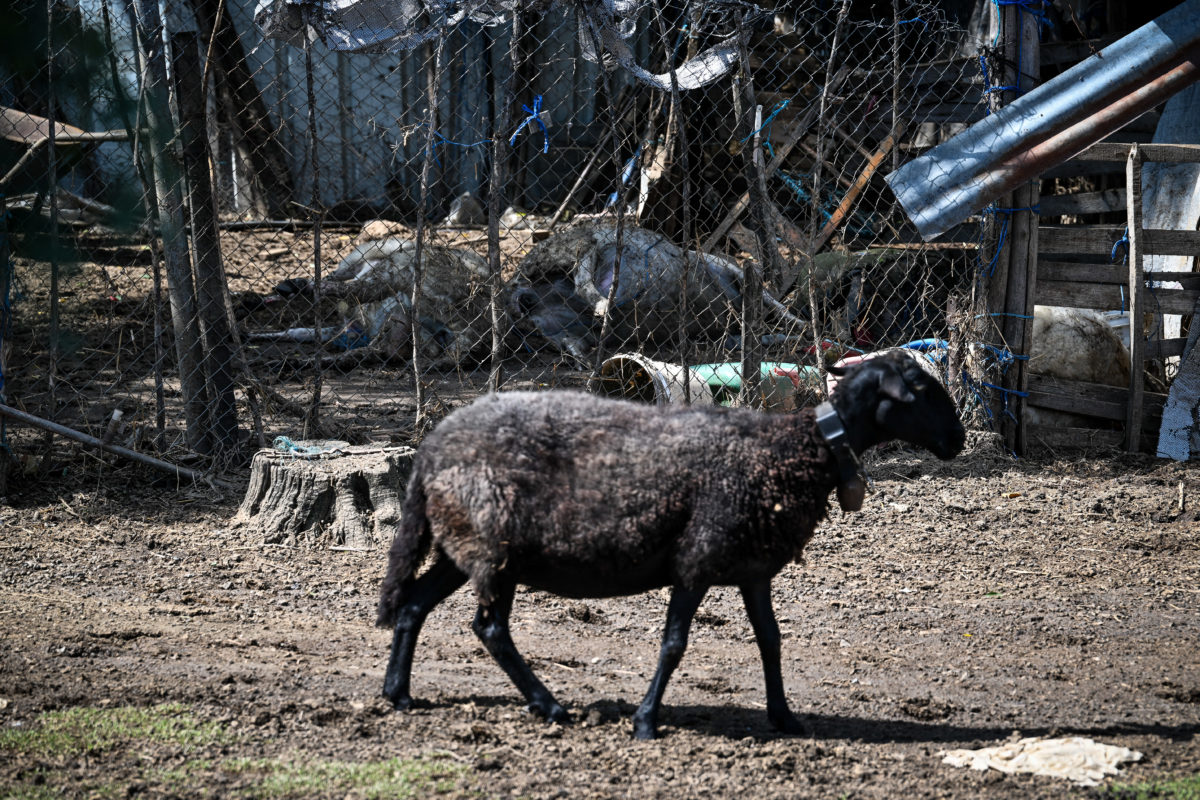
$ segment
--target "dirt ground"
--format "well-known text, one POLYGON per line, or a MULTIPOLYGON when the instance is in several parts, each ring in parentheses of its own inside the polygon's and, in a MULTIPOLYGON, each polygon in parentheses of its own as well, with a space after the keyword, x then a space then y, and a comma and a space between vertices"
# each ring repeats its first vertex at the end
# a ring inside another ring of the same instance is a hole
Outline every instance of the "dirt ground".
POLYGON ((649 683, 666 606, 666 593, 583 603, 530 592, 519 595, 514 615, 516 645, 577 720, 571 727, 549 726, 524 711, 519 695, 471 634, 472 599, 463 589, 430 616, 417 653, 413 690, 428 706, 396 714, 378 697, 390 635, 371 626, 385 553, 263 547, 250 533, 229 527, 240 493, 161 486, 156 475, 121 466, 14 488, 0 512, 0 797, 377 796, 369 786, 328 781, 268 788, 263 764, 366 764, 399 757, 443 765, 439 781, 416 793, 466 797, 1091 797, 1104 793, 1050 778, 977 772, 943 765, 939 751, 1001 743, 1012 736, 1078 734, 1143 752, 1117 780, 1130 782, 1200 774, 1200 468, 1138 456, 1013 461, 978 436, 967 453, 951 464, 896 449, 871 459, 875 490, 857 515, 834 511, 807 551, 807 564, 789 566, 774 584, 789 699, 811 731, 805 737, 778 736, 767 724, 759 658, 736 591, 715 588, 700 609, 686 657, 668 689, 657 742, 632 741, 630 715, 649 683), (48 711, 158 706, 169 702, 224 734, 189 747, 158 740, 58 751, 14 746, 13 731, 36 730, 48 711))

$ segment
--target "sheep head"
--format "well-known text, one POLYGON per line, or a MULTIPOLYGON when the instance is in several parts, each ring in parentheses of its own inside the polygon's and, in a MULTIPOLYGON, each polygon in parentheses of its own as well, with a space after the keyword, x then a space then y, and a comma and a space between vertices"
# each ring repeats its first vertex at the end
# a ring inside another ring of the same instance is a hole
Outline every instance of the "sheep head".
POLYGON ((829 371, 841 378, 830 400, 843 422, 851 446, 856 453, 890 440, 899 439, 926 449, 941 459, 948 460, 960 453, 965 443, 965 433, 954 404, 945 388, 909 354, 892 352, 843 369, 831 367, 829 371))

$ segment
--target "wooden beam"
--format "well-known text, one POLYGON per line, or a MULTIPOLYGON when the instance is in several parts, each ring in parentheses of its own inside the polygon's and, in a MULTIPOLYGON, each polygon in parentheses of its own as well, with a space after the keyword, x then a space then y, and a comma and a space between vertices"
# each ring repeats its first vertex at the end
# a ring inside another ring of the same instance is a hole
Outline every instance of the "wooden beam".
MULTIPOLYGON (((1039 278, 1045 280, 1075 282, 1087 282, 1103 284, 1125 284, 1128 278, 1128 271, 1126 265, 1107 263, 1081 263, 1040 260, 1039 265, 1039 278)), ((1147 272, 1145 276, 1146 282, 1182 282, 1186 289, 1200 289, 1200 272, 1165 272, 1147 272)), ((1150 290, 1156 292, 1165 290, 1150 290)))
POLYGON ((1128 237, 1130 336, 1130 393, 1127 410, 1125 447, 1127 451, 1134 452, 1139 448, 1143 414, 1145 341, 1143 317, 1144 309, 1143 296, 1144 288, 1142 254, 1143 242, 1142 219, 1142 161, 1139 144, 1130 148, 1127 161, 1126 188, 1127 197, 1128 237))
MULTIPOLYGON (((1078 413, 1116 421, 1125 421, 1129 392, 1128 388, 1034 374, 1029 377, 1029 404, 1037 407, 1078 413)), ((1160 416, 1167 396, 1159 393, 1144 392, 1146 417, 1160 416)))
POLYGON ((1143 229, 1143 255, 1153 255, 1200 256, 1200 232, 1196 231, 1153 229, 1143 229))
MULTIPOLYGON (((889 135, 871 156, 855 181, 843 197, 841 201, 810 246, 809 253, 815 255, 825 245, 842 222, 883 161, 892 150, 895 143, 894 135, 889 135)), ((904 125, 900 123, 897 135, 903 135, 904 125)))
POLYGON ((1081 41, 1044 43, 1041 47, 1041 63, 1043 67, 1072 65, 1087 58, 1115 41, 1120 37, 1115 34, 1081 41))
MULTIPOLYGON (((765 177, 769 180, 779 168, 797 144, 806 134, 819 113, 821 94, 813 99, 804 114, 800 116, 788 131, 780 145, 775 148, 775 155, 765 168, 765 177)), ((702 244, 700 251, 706 253, 713 252, 716 245, 725 235, 749 205, 750 198, 748 190, 732 206, 724 219, 702 244)), ((843 67, 829 81, 822 93, 835 93, 848 75, 848 70, 843 67)))
MULTIPOLYGON (((1127 282, 1120 285, 1094 282, 1087 280, 1078 282, 1038 279, 1035 297, 1037 304, 1101 310, 1105 311, 1131 309, 1130 295, 1127 282)), ((1156 313, 1185 315, 1192 313, 1196 301, 1200 296, 1200 291, 1194 290, 1159 289, 1144 289, 1142 305, 1152 307, 1156 313)))
POLYGON ((1114 175, 1119 173, 1123 174, 1123 165, 1117 162, 1094 160, 1079 160, 1073 159, 1049 168, 1042 173, 1042 179, 1088 177, 1114 175))
POLYGON ((1146 359, 1154 359, 1168 357, 1179 357, 1185 353, 1188 339, 1185 337, 1146 342, 1146 359))
MULTIPOLYGON (((1110 258, 1114 245, 1124 237, 1125 225, 1076 225, 1072 226, 1042 226, 1040 233, 1041 239, 1041 250, 1042 254, 1077 255, 1103 255, 1110 258)), ((1193 256, 1200 255, 1200 232, 1192 231, 1155 229, 1142 229, 1142 255, 1170 255, 1193 256)))
POLYGON ((1125 265, 1106 263, 1074 263, 1042 260, 1039 264, 1039 281, 1083 283, 1112 284, 1124 284, 1128 279, 1128 269, 1125 265))
MULTIPOLYGON (((1012 191, 1014 210, 1010 212, 1010 234, 1012 242, 1005 309, 1006 315, 1001 319, 1005 341, 1018 360, 1001 378, 1001 384, 1011 392, 1016 424, 1007 426, 1006 439, 1018 455, 1026 453, 1028 436, 1025 424, 1025 400, 1028 390, 1029 373, 1027 360, 1018 356, 1028 356, 1032 350, 1033 319, 1038 271, 1039 236, 1039 213, 1033 210, 1039 207, 1040 180, 1034 179, 1012 191)), ((1006 47, 1016 66, 1016 84, 1023 95, 1035 89, 1040 79, 1040 32, 1038 19, 1015 5, 1004 6, 1006 24, 1014 35, 1006 37, 1006 47)))

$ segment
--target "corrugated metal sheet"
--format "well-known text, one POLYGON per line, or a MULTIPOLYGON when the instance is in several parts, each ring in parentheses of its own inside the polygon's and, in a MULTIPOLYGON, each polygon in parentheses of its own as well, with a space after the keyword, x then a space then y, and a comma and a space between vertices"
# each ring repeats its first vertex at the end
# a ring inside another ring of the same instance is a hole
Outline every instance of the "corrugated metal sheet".
POLYGON ((886 177, 899 202, 926 240, 936 237, 998 197, 1107 136, 1132 119, 1200 79, 1200 0, 1189 0, 1046 83, 886 177))

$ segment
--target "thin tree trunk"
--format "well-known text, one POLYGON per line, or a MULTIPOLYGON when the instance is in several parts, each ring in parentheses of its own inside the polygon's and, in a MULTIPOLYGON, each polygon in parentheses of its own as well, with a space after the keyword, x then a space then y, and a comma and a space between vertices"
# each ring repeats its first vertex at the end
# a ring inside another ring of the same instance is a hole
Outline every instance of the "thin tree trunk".
POLYGON ((208 390, 211 452, 219 469, 232 466, 238 447, 238 426, 234 393, 232 337, 226 308, 227 290, 223 268, 212 187, 197 35, 190 31, 171 35, 173 75, 177 97, 184 165, 188 180, 190 213, 197 292, 197 305, 204 344, 203 367, 208 390))
MULTIPOLYGON (((445 41, 445 28, 441 27, 434 49, 433 58, 433 70, 427 84, 427 99, 426 138, 420 181, 418 211, 415 240, 410 317, 413 367, 415 386, 416 414, 415 423, 417 430, 421 429, 425 412, 424 406, 425 400, 420 351, 421 328, 420 321, 420 304, 424 270, 424 253, 427 222, 426 214, 434 156, 434 146, 438 123, 439 90, 444 63, 445 41)), ((438 21, 440 26, 444 25, 444 19, 438 21)))
POLYGON ((146 116, 150 132, 149 148, 152 153, 152 167, 166 270, 172 322, 189 448, 195 452, 207 455, 211 448, 206 416, 207 403, 206 388, 201 369, 203 350, 197 315, 195 290, 187 241, 184 232, 184 210, 181 187, 182 173, 170 143, 174 132, 169 106, 166 62, 162 41, 162 25, 157 5, 149 0, 128 0, 135 24, 145 86, 146 116))
POLYGON ((205 70, 213 69, 214 88, 226 121, 234 127, 248 158, 269 218, 290 217, 293 212, 294 185, 289 165, 289 155, 276 136, 276 126, 271 117, 246 60, 245 49, 231 19, 227 2, 220 0, 190 0, 199 28, 206 61, 211 50, 212 62, 205 70))

